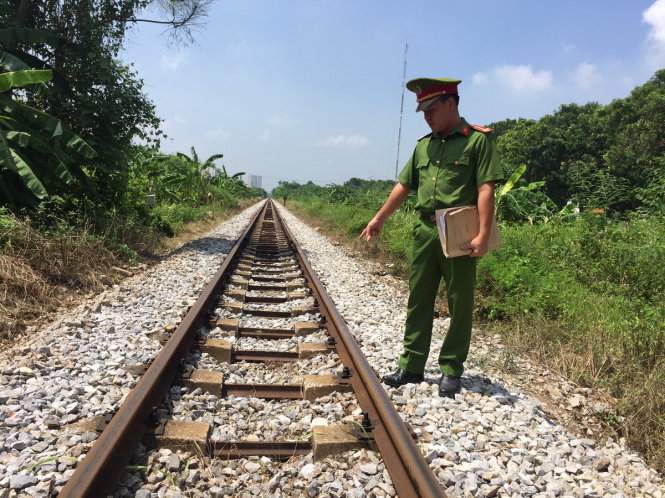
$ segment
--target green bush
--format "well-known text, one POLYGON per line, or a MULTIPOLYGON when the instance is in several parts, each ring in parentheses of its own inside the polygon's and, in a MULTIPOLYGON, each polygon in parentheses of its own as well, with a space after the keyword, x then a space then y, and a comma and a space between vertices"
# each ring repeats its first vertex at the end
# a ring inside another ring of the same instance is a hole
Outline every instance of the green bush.
POLYGON ((224 208, 228 209, 232 209, 236 207, 238 203, 238 197, 233 194, 228 188, 222 187, 215 185, 209 185, 209 190, 213 195, 214 203, 224 208))
MULTIPOLYGON (((400 210, 392 215, 387 221, 384 226, 381 236, 386 242, 390 250, 398 260, 405 262, 410 261, 412 253, 412 242, 413 226, 416 220, 416 215, 412 212, 407 212, 400 210)), ((364 227, 374 214, 373 212, 369 217, 365 218, 365 223, 362 228, 364 227)))
POLYGON ((176 204, 158 204, 153 210, 153 217, 161 223, 169 226, 172 232, 176 233, 180 231, 185 224, 194 221, 202 219, 206 217, 207 213, 220 209, 209 205, 197 207, 187 203, 178 203, 176 204))
MULTIPOLYGON (((512 347, 583 385, 604 387, 619 400, 616 425, 634 447, 644 452, 657 467, 665 468, 665 396, 665 373, 665 220, 658 216, 649 217, 629 215, 623 220, 614 219, 601 212, 586 212, 578 215, 559 216, 538 224, 505 224, 500 228, 504 246, 479 260, 476 308, 479 316, 489 320, 494 330, 502 332, 512 347)), ((351 238, 356 238, 377 210, 358 196, 359 202, 356 206, 339 190, 336 195, 344 200, 340 204, 331 202, 319 193, 317 197, 305 196, 296 204, 304 213, 326 221, 351 238)), ((416 215, 407 209, 397 211, 387 221, 377 244, 363 244, 368 248, 385 247, 396 266, 403 266, 410 256, 412 228, 416 215)), ((382 252, 370 250, 366 254, 376 254, 382 252)), ((296 196, 293 188, 288 195, 296 196)))
MULTIPOLYGON (((11 215, 9 211, 5 207, 0 207, 0 234, 6 233, 10 233, 11 231, 16 225, 16 221, 15 217, 11 215)), ((1 251, 3 241, 0 237, 0 249, 1 251)))
POLYGON ((646 364, 652 364, 665 353, 665 305, 665 223, 659 218, 632 217, 625 221, 611 220, 603 214, 586 213, 570 223, 548 223, 540 225, 510 225, 502 227, 503 248, 482 258, 479 264, 480 311, 485 317, 518 319, 527 315, 532 319, 558 320, 563 328, 568 328, 567 339, 580 341, 580 347, 607 348, 628 362, 635 354, 646 364), (600 329, 606 338, 599 342, 595 336, 600 329))

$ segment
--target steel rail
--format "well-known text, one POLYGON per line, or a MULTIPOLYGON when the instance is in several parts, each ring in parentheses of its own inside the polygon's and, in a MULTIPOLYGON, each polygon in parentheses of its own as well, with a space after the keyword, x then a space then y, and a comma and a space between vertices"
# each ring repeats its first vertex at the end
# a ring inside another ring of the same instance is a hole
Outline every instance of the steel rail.
MULTIPOLYGON (((361 406, 373 423, 372 434, 399 496, 445 497, 444 491, 411 437, 407 427, 398 416, 376 376, 321 283, 289 229, 282 221, 272 201, 268 201, 254 217, 213 278, 127 398, 59 494, 63 497, 89 497, 106 496, 112 492, 133 453, 136 444, 150 424, 149 419, 154 407, 162 401, 165 392, 180 372, 180 358, 184 357, 194 343, 196 332, 207 320, 208 309, 214 304, 243 246, 256 244, 256 237, 249 236, 269 209, 288 237, 312 290, 312 295, 318 299, 320 312, 326 318, 328 331, 336 341, 336 348, 342 362, 351 372, 350 382, 361 406)), ((246 353, 250 362, 258 352, 235 351, 236 359, 246 353)), ((307 452, 309 447, 303 443, 297 453, 307 452)), ((287 443, 282 452, 294 451, 287 443)), ((215 454, 226 453, 215 445, 215 454)))
POLYGON ((361 406, 369 415, 374 439, 393 482, 396 491, 399 496, 408 497, 441 498, 447 495, 412 438, 406 425, 399 416, 373 370, 321 282, 289 228, 282 221, 278 211, 274 209, 276 216, 292 244, 306 277, 309 281, 313 296, 319 301, 319 312, 327 318, 329 334, 337 340, 336 349, 342 362, 351 372, 350 382, 361 406))
POLYGON ((249 240, 249 235, 266 209, 261 208, 256 214, 245 231, 225 259, 218 271, 207 285, 193 307, 188 312, 169 340, 133 389, 85 457, 78 465, 75 472, 58 495, 63 498, 76 497, 88 497, 95 498, 111 494, 133 453, 137 442, 145 432, 151 412, 161 401, 178 372, 180 358, 184 357, 190 349, 195 339, 195 333, 205 323, 208 311, 217 298, 221 288, 240 250, 249 240))

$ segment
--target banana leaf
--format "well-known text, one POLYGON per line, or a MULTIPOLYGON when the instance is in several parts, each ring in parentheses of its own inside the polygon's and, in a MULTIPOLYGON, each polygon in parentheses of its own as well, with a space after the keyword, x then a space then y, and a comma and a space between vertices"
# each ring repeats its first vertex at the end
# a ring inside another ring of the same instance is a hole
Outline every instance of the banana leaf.
POLYGON ((42 140, 38 137, 25 132, 11 131, 6 134, 7 140, 16 142, 20 147, 30 147, 49 158, 51 164, 48 164, 48 170, 45 172, 47 176, 52 170, 52 174, 66 184, 72 184, 75 180, 65 162, 73 162, 69 157, 57 148, 53 147, 42 140))
MULTIPOLYGON (((88 159, 95 157, 97 155, 95 150, 91 147, 80 137, 76 135, 72 131, 66 143, 67 147, 75 151, 82 156, 88 159)), ((68 133, 65 135, 69 135, 68 133)))
POLYGON ((526 170, 526 164, 522 164, 510 177, 508 180, 498 192, 498 197, 500 198, 507 194, 514 186, 524 173, 526 170))
MULTIPOLYGON (((6 51, 0 50, 0 68, 8 72, 25 71, 34 69, 18 57, 6 51)), ((47 85, 42 82, 36 82, 34 89, 38 95, 48 95, 50 91, 47 85)))
POLYGON ((17 172, 17 168, 14 161, 10 148, 3 133, 0 133, 0 170, 5 168, 17 172))
POLYGON ((25 147, 29 145, 31 136, 29 133, 20 131, 7 131, 5 138, 9 141, 13 141, 17 143, 21 147, 25 147))
POLYGON ((18 153, 11 149, 4 136, 0 133, 0 168, 5 167, 10 170, 18 173, 27 189, 36 197, 40 199, 46 198, 48 194, 42 182, 37 177, 31 168, 18 153))
POLYGON ((209 158, 208 157, 204 163, 205 164, 213 163, 215 160, 223 158, 223 154, 213 154, 215 155, 211 155, 209 158))
POLYGON ((519 188, 527 191, 531 191, 544 186, 547 183, 544 181, 536 181, 538 182, 533 182, 528 184, 528 185, 521 187, 519 188))
POLYGON ((49 70, 20 70, 22 71, 17 71, 0 74, 0 92, 5 92, 10 89, 48 81, 52 78, 52 72, 49 70))
POLYGON ((3 42, 7 44, 26 43, 46 44, 51 46, 56 47, 63 43, 64 39, 52 32, 37 29, 29 28, 13 27, 15 28, 6 28, 0 29, 0 42, 3 42))
POLYGON ((11 116, 16 120, 26 119, 30 125, 39 127, 43 130, 48 131, 53 138, 61 136, 67 147, 84 157, 89 159, 96 156, 96 151, 80 137, 68 128, 58 119, 43 112, 31 107, 13 100, 4 95, 0 95, 0 113, 4 113, 11 116))
POLYGON ((12 150, 11 152, 18 170, 18 172, 27 188, 38 198, 41 199, 48 197, 48 193, 43 184, 37 177, 32 169, 22 158, 19 154, 12 150))
MULTIPOLYGON (((53 73, 53 77, 52 82, 67 91, 71 91, 71 84, 62 76, 60 71, 51 67, 43 60, 36 56, 27 52, 17 49, 15 50, 7 50, 3 52, 16 58, 25 64, 31 69, 50 69, 53 73)), ((36 93, 41 94, 41 90, 39 88, 36 93)), ((18 69, 6 68, 9 71, 18 69)), ((50 88, 47 88, 49 93, 51 92, 50 88)))

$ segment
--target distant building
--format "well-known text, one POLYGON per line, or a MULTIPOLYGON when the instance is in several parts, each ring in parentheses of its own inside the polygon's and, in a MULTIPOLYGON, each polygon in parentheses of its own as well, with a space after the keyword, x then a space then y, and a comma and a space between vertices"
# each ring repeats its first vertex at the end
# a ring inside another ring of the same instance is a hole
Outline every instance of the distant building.
POLYGON ((262 176, 256 175, 246 175, 247 183, 250 188, 262 188, 262 176))

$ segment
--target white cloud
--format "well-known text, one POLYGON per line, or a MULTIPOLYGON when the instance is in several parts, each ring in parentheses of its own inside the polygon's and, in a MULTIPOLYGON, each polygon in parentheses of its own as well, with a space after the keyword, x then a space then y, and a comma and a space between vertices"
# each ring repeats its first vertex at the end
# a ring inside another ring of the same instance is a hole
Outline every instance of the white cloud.
POLYGON ((271 126, 289 126, 293 124, 294 124, 293 120, 277 115, 274 115, 267 119, 267 124, 271 126))
POLYGON ((479 72, 474 74, 471 82, 475 85, 502 85, 516 91, 540 91, 550 89, 553 85, 553 73, 549 70, 534 71, 531 65, 500 65, 488 72, 479 72))
POLYGON ((553 81, 553 75, 551 70, 544 70, 537 72, 534 71, 531 65, 521 65, 517 66, 507 65, 503 65, 494 69, 493 75, 498 82, 511 88, 516 91, 539 91, 546 90, 552 87, 553 81))
POLYGON ((576 66, 573 73, 572 78, 573 83, 578 87, 584 89, 588 89, 596 86, 600 83, 602 79, 595 65, 584 61, 576 66))
POLYGON ((561 45, 561 48, 564 53, 569 53, 576 49, 576 46, 573 44, 565 44, 565 43, 561 45))
POLYGON ((651 28, 647 38, 647 58, 649 63, 655 68, 659 67, 665 64, 665 0, 656 0, 647 10, 643 11, 642 16, 643 21, 649 24, 651 28))
POLYGON ((472 78, 472 82, 474 85, 479 84, 486 84, 488 81, 488 77, 486 73, 480 72, 475 74, 474 74, 472 78))
POLYGON ((214 128, 216 129, 208 130, 205 134, 206 136, 212 138, 218 138, 222 139, 227 138, 231 135, 229 132, 223 129, 219 128, 214 128))
POLYGON ((165 68, 174 71, 178 70, 181 65, 185 60, 185 53, 181 51, 177 52, 178 53, 163 54, 161 58, 161 65, 165 68))
POLYGON ((266 142, 270 140, 272 135, 272 131, 269 129, 265 129, 260 138, 261 141, 266 142))
POLYGON ((369 141, 367 137, 359 135, 338 135, 334 136, 329 136, 324 139, 317 141, 318 145, 341 147, 352 147, 363 146, 369 143, 369 141))
POLYGON ((167 118, 163 120, 162 127, 167 133, 168 131, 175 130, 182 126, 187 124, 189 122, 180 116, 176 115, 175 117, 171 118, 167 118))
POLYGON ((623 77, 619 79, 619 82, 622 87, 627 90, 632 90, 637 84, 634 79, 633 77, 627 76, 623 76, 623 77))

